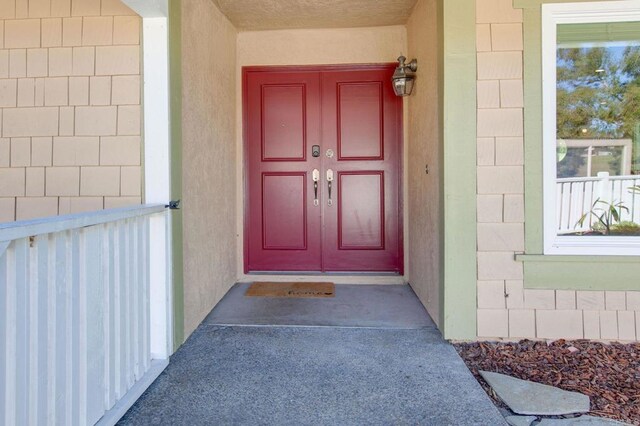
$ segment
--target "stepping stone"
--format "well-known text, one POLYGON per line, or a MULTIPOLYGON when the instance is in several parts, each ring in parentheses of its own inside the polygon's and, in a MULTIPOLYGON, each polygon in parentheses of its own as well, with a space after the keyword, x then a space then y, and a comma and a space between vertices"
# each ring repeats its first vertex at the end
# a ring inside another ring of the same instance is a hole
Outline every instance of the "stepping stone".
POLYGON ((529 426, 538 418, 535 416, 515 416, 511 415, 513 416, 505 416, 505 419, 508 424, 512 426, 529 426))
POLYGON ((623 426, 627 423, 622 423, 617 421, 604 418, 597 417, 591 416, 581 416, 576 418, 566 419, 544 419, 537 425, 544 426, 569 426, 578 425, 601 426, 623 426))
POLYGON ((518 414, 531 415, 559 415, 589 412, 590 406, 590 401, 588 396, 575 392, 564 391, 555 387, 518 379, 506 375, 483 371, 479 371, 481 376, 512 411, 518 414))

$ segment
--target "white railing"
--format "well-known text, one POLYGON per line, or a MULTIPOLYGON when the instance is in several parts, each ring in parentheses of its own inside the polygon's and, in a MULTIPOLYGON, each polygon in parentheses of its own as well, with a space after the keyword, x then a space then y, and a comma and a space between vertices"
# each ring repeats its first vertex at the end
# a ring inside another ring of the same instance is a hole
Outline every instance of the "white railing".
MULTIPOLYGON (((615 203, 622 202, 628 211, 620 208, 620 221, 630 221, 640 224, 640 192, 629 189, 640 184, 640 175, 612 176, 605 172, 600 172, 597 177, 573 178, 567 178, 557 179, 556 189, 557 205, 558 233, 562 234, 589 230, 591 225, 597 220, 590 215, 580 227, 578 223, 582 216, 592 210, 594 202, 599 199, 608 203, 615 203)), ((600 204, 600 208, 606 207, 600 204)))
POLYGON ((166 366, 169 353, 170 316, 168 306, 170 293, 167 289, 167 214, 163 205, 148 205, 28 221, 0 224, 0 424, 13 425, 58 424, 73 425, 114 424, 166 366))

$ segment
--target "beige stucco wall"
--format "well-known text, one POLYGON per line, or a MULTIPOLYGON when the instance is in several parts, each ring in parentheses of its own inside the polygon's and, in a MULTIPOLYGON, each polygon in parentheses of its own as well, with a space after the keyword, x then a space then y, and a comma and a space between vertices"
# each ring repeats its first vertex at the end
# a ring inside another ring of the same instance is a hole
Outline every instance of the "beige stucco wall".
POLYGON ((0 114, 2 118, 0 145, 0 222, 108 208, 141 203, 141 195, 140 18, 118 0, 15 1, 3 0, 0 4, 0 114))
POLYGON ((412 287, 427 309, 432 318, 438 323, 440 319, 441 251, 442 214, 441 195, 441 136, 439 130, 438 101, 439 97, 438 80, 438 27, 437 0, 418 0, 407 25, 409 59, 417 58, 419 66, 414 94, 408 98, 408 137, 406 145, 408 153, 408 198, 406 204, 408 208, 408 239, 407 244, 410 257, 408 272, 408 279, 412 287), (428 164, 429 174, 424 170, 428 164))
POLYGON ((477 0, 478 101, 478 129, 477 152, 478 193, 477 197, 478 217, 478 337, 483 338, 580 338, 614 340, 634 340, 640 336, 640 292, 551 290, 525 289, 523 283, 523 264, 514 260, 515 253, 524 251, 523 104, 523 74, 522 11, 513 9, 511 0, 477 0))
POLYGON ((404 26, 388 26, 383 27, 327 29, 311 29, 239 32, 238 37, 238 63, 239 67, 247 65, 284 65, 381 63, 394 62, 401 52, 406 52, 407 45, 406 38, 406 30, 404 26))
POLYGON ((236 194, 236 31, 232 25, 210 0, 183 0, 182 4, 183 142, 183 197, 185 338, 191 333, 236 280, 236 194))
MULTIPOLYGON (((399 55, 407 52, 407 35, 405 26, 387 26, 381 27, 325 29, 308 29, 265 31, 250 31, 238 33, 237 44, 237 83, 236 94, 237 138, 236 142, 237 148, 237 210, 243 212, 243 191, 242 182, 243 178, 242 99, 241 74, 243 66, 258 65, 308 65, 386 63, 394 62, 399 55)), ((238 231, 238 276, 243 280, 243 241, 244 231, 243 215, 239 214, 236 226, 238 231)), ((372 277, 369 281, 379 283, 401 283, 405 278, 399 280, 393 277, 372 277)), ((357 277, 336 277, 335 282, 352 283, 361 283, 361 279, 357 277)), ((276 278, 288 280, 292 279, 313 280, 313 277, 294 276, 284 276, 276 278)), ((407 136, 405 124, 405 140, 407 136)))

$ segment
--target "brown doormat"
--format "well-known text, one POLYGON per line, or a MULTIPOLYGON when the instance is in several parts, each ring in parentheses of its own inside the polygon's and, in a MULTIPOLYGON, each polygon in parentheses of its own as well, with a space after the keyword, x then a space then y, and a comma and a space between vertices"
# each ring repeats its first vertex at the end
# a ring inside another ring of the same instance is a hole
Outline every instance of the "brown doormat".
POLYGON ((289 283, 279 282, 255 282, 250 285, 244 296, 261 297, 280 297, 303 298, 323 298, 335 296, 335 287, 334 283, 326 282, 293 282, 289 283))

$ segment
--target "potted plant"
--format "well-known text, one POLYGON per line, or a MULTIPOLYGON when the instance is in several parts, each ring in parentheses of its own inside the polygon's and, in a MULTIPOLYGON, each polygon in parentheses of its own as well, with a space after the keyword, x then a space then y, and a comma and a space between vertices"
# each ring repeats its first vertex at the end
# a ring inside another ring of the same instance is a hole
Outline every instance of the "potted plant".
MULTIPOLYGON (((602 200, 599 197, 593 204, 591 210, 581 216, 576 225, 582 227, 587 218, 592 217, 596 218, 596 222, 591 225, 591 232, 588 234, 597 235, 612 235, 612 229, 619 235, 628 235, 617 232, 620 230, 631 228, 628 224, 634 222, 620 222, 620 215, 623 210, 627 212, 630 210, 621 202, 610 202, 602 200), (620 228, 621 223, 625 223, 624 227, 620 228)), ((637 227, 638 225, 634 223, 637 227)))

